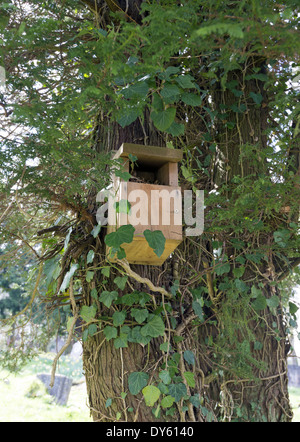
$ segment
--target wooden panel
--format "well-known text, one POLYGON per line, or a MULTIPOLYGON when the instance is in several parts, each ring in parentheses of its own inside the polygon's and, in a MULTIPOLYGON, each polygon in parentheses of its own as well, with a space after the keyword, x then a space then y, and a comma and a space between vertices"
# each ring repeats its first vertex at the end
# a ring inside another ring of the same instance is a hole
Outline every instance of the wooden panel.
POLYGON ((178 186, 178 167, 177 163, 173 163, 169 162, 162 166, 161 166, 157 172, 157 178, 158 182, 162 185, 174 186, 178 186))
POLYGON ((147 146, 143 145, 135 144, 124 143, 116 153, 114 156, 114 160, 121 157, 126 158, 131 154, 138 157, 138 161, 142 164, 152 166, 158 168, 168 162, 172 162, 176 163, 182 161, 183 155, 182 150, 176 149, 171 149, 154 146, 147 146))
MULTIPOLYGON (((137 238, 136 236, 131 244, 124 244, 123 247, 126 253, 126 257, 127 261, 131 264, 148 265, 162 265, 169 257, 178 246, 182 242, 175 240, 167 240, 164 253, 161 257, 157 257, 152 248, 150 248, 145 238, 137 238)), ((114 258, 109 258, 109 250, 107 247, 107 257, 111 262, 115 262, 117 259, 116 255, 114 258)))
POLYGON ((131 215, 119 214, 118 219, 118 228, 122 225, 131 224, 135 226, 135 236, 143 236, 143 232, 147 229, 152 231, 157 230, 161 230, 166 239, 182 240, 182 196, 180 187, 164 186, 140 183, 129 182, 123 183, 120 187, 120 200, 128 199, 131 205, 131 215), (166 198, 163 201, 161 196, 166 198), (136 224, 139 220, 140 224, 136 224))

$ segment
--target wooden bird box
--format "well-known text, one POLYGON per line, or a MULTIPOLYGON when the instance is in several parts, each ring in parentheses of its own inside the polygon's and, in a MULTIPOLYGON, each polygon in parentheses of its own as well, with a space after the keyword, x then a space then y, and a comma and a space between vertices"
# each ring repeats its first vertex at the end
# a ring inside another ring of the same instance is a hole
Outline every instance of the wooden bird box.
MULTIPOLYGON (((164 262, 182 241, 182 198, 181 189, 178 185, 178 164, 182 159, 182 151, 173 149, 124 143, 112 158, 121 160, 123 172, 129 172, 132 177, 128 180, 122 179, 122 173, 113 176, 113 190, 116 200, 121 208, 121 202, 128 202, 129 211, 123 210, 119 213, 114 213, 115 224, 108 225, 107 233, 113 232, 122 226, 130 224, 134 226, 135 230, 133 240, 130 244, 125 243, 121 246, 125 250, 127 261, 132 264, 153 265, 162 265, 164 262), (165 249, 160 257, 149 244, 144 235, 145 230, 153 232, 161 231, 165 238, 165 249)), ((117 258, 111 256, 109 247, 107 249, 107 256, 112 262, 117 258)))

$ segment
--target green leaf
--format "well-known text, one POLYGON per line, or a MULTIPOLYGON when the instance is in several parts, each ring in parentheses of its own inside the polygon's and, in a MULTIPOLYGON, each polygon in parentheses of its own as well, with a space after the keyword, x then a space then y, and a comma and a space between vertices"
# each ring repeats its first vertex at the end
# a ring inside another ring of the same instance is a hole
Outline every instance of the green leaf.
POLYGON ((170 107, 162 111, 159 111, 153 110, 151 114, 151 117, 157 129, 163 132, 167 130, 171 125, 174 121, 176 113, 176 108, 174 107, 170 107))
POLYGON ((132 308, 131 310, 131 314, 134 319, 135 319, 137 323, 141 324, 142 323, 146 320, 149 315, 149 313, 148 309, 142 309, 132 308))
POLYGON ((125 277, 117 277, 114 279, 114 283, 117 285, 120 290, 124 290, 128 279, 128 276, 123 276, 125 277))
POLYGON ((146 239, 149 245, 154 251, 155 254, 159 257, 161 257, 165 249, 166 240, 163 234, 160 230, 153 231, 147 230, 144 231, 145 240, 146 239))
POLYGON ((194 373, 190 372, 184 372, 183 375, 186 380, 189 387, 194 388, 195 388, 196 383, 195 382, 194 373))
POLYGON ((187 390, 185 385, 183 383, 179 383, 177 384, 170 384, 168 388, 169 388, 169 393, 175 400, 175 402, 177 402, 181 399, 187 394, 187 390))
POLYGON ((163 98, 168 100, 169 99, 171 98, 174 99, 180 95, 180 90, 175 84, 167 83, 166 83, 160 93, 163 98))
POLYGON ((90 335, 91 337, 95 335, 96 334, 98 329, 96 324, 90 324, 88 328, 89 337, 90 335))
POLYGON ((90 250, 87 256, 87 264, 88 264, 92 263, 94 259, 95 253, 93 250, 90 250))
POLYGON ((106 326, 103 330, 103 332, 107 340, 108 341, 117 337, 117 328, 110 326, 106 326))
POLYGON ((271 308, 277 308, 279 306, 280 302, 279 297, 277 295, 273 295, 271 298, 267 299, 266 298, 267 305, 271 308))
POLYGON ((113 324, 115 327, 119 326, 123 324, 126 318, 126 313, 122 311, 118 312, 118 311, 114 313, 112 317, 113 319, 113 324))
POLYGON ((262 103, 263 99, 263 98, 262 94, 258 93, 258 94, 253 93, 255 92, 250 92, 250 96, 257 105, 260 105, 262 103))
POLYGON ((298 309, 297 305, 292 302, 289 302, 289 310, 291 315, 295 315, 297 312, 299 308, 298 309))
POLYGON ((100 301, 108 308, 110 308, 113 301, 117 299, 118 299, 118 292, 114 291, 108 292, 110 291, 103 291, 99 298, 100 301))
POLYGON ((164 397, 161 402, 161 407, 164 408, 170 408, 173 404, 175 401, 174 397, 173 397, 169 395, 165 397, 164 397))
POLYGON ((122 90, 122 95, 127 99, 144 99, 147 95, 149 90, 149 86, 147 82, 148 81, 138 81, 138 82, 122 90))
POLYGON ((92 305, 94 306, 83 306, 80 311, 80 315, 83 320, 88 323, 89 322, 96 317, 97 310, 96 306, 92 305))
POLYGON ((217 23, 210 25, 206 26, 202 26, 201 28, 194 32, 193 37, 206 37, 212 34, 227 34, 232 37, 241 39, 244 37, 244 33, 240 25, 231 23, 217 23))
POLYGON ((77 264, 72 264, 72 265, 70 269, 66 274, 64 278, 63 282, 60 288, 59 292, 64 292, 69 286, 71 280, 75 273, 79 267, 79 265, 77 264))
POLYGON ((177 123, 174 121, 171 125, 171 126, 165 131, 175 137, 177 137, 181 135, 184 135, 185 132, 185 128, 184 124, 181 124, 177 123))
POLYGON ((86 275, 86 281, 89 283, 93 280, 94 276, 94 272, 90 271, 88 271, 86 275))
POLYGON ((228 263, 220 264, 222 265, 217 264, 214 270, 217 276, 222 276, 222 275, 230 272, 230 263, 226 262, 228 263))
POLYGON ((243 275, 245 271, 245 267, 243 266, 239 267, 233 269, 233 273, 236 278, 241 278, 243 275))
POLYGON ((141 332, 142 336, 151 336, 149 337, 155 338, 159 336, 163 336, 165 331, 165 326, 163 320, 158 316, 154 316, 146 325, 141 328, 141 332))
POLYGON ((236 288, 241 292, 246 292, 250 289, 249 288, 244 281, 243 281, 239 279, 235 279, 234 283, 235 283, 236 288))
POLYGON ((202 306, 203 308, 203 301, 201 302, 202 301, 198 299, 198 300, 192 302, 192 307, 195 313, 199 318, 202 321, 204 321, 203 311, 202 306))
POLYGON ((108 247, 114 247, 112 248, 118 249, 122 244, 126 243, 130 243, 133 241, 133 237, 135 229, 133 226, 129 225, 124 225, 117 229, 116 232, 113 232, 107 235, 106 236, 104 241, 108 247))
POLYGON ((286 229, 282 229, 282 230, 275 231, 273 234, 275 242, 281 247, 284 248, 286 247, 289 239, 291 235, 290 231, 286 229))
POLYGON ((128 336, 128 341, 131 342, 141 344, 139 345, 143 346, 147 345, 151 340, 151 337, 146 337, 142 336, 140 330, 141 330, 141 326, 137 326, 132 329, 131 330, 128 336))
POLYGON ((152 407, 159 398, 161 394, 160 390, 156 387, 151 385, 150 386, 146 386, 142 391, 145 401, 146 405, 152 407))
POLYGON ((192 106, 201 106, 202 104, 202 98, 198 95, 191 93, 184 93, 183 95, 182 93, 181 100, 186 104, 192 106))
POLYGON ((117 117, 117 121, 120 125, 123 128, 130 125, 132 123, 140 116, 141 112, 138 108, 134 107, 130 107, 128 108, 123 109, 118 113, 117 117))
POLYGON ((106 402, 105 407, 108 408, 110 407, 112 403, 112 399, 110 398, 108 398, 106 402))
POLYGON ((136 395, 147 385, 149 379, 149 375, 147 373, 141 372, 134 372, 129 375, 128 380, 128 384, 129 390, 131 394, 136 395))
POLYGON ((106 277, 108 278, 110 275, 110 267, 104 267, 103 269, 102 267, 101 274, 102 274, 106 277))
POLYGON ((186 362, 191 365, 195 365, 195 357, 193 352, 188 350, 184 351, 184 352, 183 356, 186 362))
POLYGON ((165 351, 163 352, 168 352, 169 350, 169 353, 172 349, 172 347, 170 343, 171 342, 165 342, 161 344, 160 345, 160 350, 165 351))
POLYGON ((115 339, 114 342, 114 346, 116 349, 123 348, 127 348, 128 346, 128 338, 127 340, 128 335, 123 333, 120 333, 120 336, 115 339))
POLYGON ((256 298, 254 302, 252 303, 252 307, 257 311, 259 311, 264 310, 267 306, 267 302, 265 297, 261 294, 259 294, 256 298))
POLYGON ((159 377, 165 385, 166 385, 170 384, 172 380, 170 374, 168 370, 164 370, 159 373, 159 377))
POLYGON ((181 75, 176 78, 176 81, 178 85, 184 89, 187 89, 196 88, 196 84, 194 82, 195 80, 191 75, 187 74, 185 75, 181 75))
POLYGON ((190 396, 189 400, 195 408, 200 408, 201 402, 199 396, 200 395, 193 395, 195 396, 190 396))
MULTIPOLYGON (((126 171, 122 170, 116 170, 115 172, 115 176, 121 178, 123 181, 128 182, 131 177, 132 177, 130 173, 126 171)), ((118 209, 117 213, 120 213, 120 206, 116 206, 118 207, 118 209)), ((118 204, 120 204, 119 202, 118 204)))

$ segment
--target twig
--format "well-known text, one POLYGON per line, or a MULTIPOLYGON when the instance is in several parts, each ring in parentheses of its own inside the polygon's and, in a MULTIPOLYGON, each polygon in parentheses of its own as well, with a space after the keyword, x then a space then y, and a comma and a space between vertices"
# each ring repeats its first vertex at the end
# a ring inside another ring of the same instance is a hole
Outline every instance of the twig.
POLYGON ((154 292, 158 292, 165 296, 169 299, 173 299, 173 297, 171 293, 170 293, 162 287, 158 287, 153 284, 148 278, 144 278, 142 277, 132 270, 128 262, 129 261, 122 259, 124 260, 117 260, 117 263, 121 265, 124 269, 126 271, 127 275, 135 279, 136 281, 146 285, 150 288, 150 290, 154 292))

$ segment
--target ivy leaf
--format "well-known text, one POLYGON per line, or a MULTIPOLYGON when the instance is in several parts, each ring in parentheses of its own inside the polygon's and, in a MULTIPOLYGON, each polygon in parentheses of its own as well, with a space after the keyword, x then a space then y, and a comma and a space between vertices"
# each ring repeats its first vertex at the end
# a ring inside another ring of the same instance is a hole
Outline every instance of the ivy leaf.
POLYGON ((195 300, 197 301, 193 301, 192 306, 193 309, 195 313, 199 318, 202 321, 204 321, 203 311, 202 306, 203 308, 203 300, 199 299, 195 300))
POLYGON ((112 317, 113 319, 113 325, 116 327, 122 325, 124 322, 126 317, 126 313, 122 311, 118 312, 118 311, 114 313, 112 317))
POLYGON ((114 232, 111 233, 107 235, 106 236, 104 241, 108 247, 112 247, 115 249, 119 249, 122 244, 126 243, 130 243, 133 241, 133 237, 135 229, 132 225, 124 225, 119 228, 114 232))
POLYGON ((97 325, 95 324, 90 324, 88 328, 89 337, 90 335, 91 337, 95 335, 97 332, 97 325))
POLYGON ((114 279, 114 283, 117 285, 120 290, 124 290, 128 279, 128 276, 123 276, 125 277, 117 277, 114 279))
POLYGON ((90 250, 87 256, 87 264, 88 264, 92 263, 94 259, 95 253, 93 250, 90 250))
POLYGON ((105 407, 108 408, 110 407, 112 403, 112 399, 110 398, 108 398, 106 402, 105 407))
POLYGON ((190 396, 189 400, 195 408, 200 408, 201 402, 199 396, 195 395, 194 396, 190 396))
POLYGON ((299 308, 298 309, 297 305, 292 302, 289 302, 289 310, 291 315, 295 315, 297 312, 299 308))
POLYGON ((161 402, 161 407, 164 408, 170 408, 173 404, 175 400, 173 396, 167 395, 169 396, 164 397, 161 402))
POLYGON ((99 298, 100 301, 108 308, 110 308, 112 303, 112 302, 118 298, 118 292, 114 291, 108 292, 110 291, 103 291, 99 298))
POLYGON ((103 330, 103 332, 105 336, 107 341, 108 341, 117 337, 117 328, 110 326, 106 326, 103 330))
POLYGON ((177 402, 181 399, 187 394, 187 390, 185 385, 183 383, 179 383, 177 384, 170 384, 168 388, 169 388, 169 393, 175 400, 175 402, 177 402))
POLYGON ((263 98, 262 94, 259 93, 257 94, 253 92, 250 92, 250 96, 257 105, 260 105, 262 103, 263 99, 263 98))
POLYGON ((265 297, 261 294, 259 294, 256 298, 254 302, 252 303, 252 307, 257 311, 259 311, 264 310, 267 306, 267 302, 265 297))
POLYGON ((186 362, 191 365, 195 365, 195 357, 193 352, 188 350, 184 351, 184 352, 183 356, 186 362))
POLYGON ((102 267, 101 274, 102 274, 106 277, 108 278, 110 275, 110 267, 104 267, 103 269, 102 267))
POLYGON ((166 109, 161 111, 152 110, 151 117, 157 129, 163 132, 167 130, 171 125, 174 121, 176 113, 176 108, 174 107, 170 107, 166 109))
POLYGON ((226 263, 219 265, 218 263, 214 270, 217 276, 222 276, 222 275, 230 272, 230 263, 226 263))
POLYGON ((168 370, 164 370, 159 373, 159 377, 165 385, 166 385, 170 384, 172 379, 171 378, 170 374, 168 370))
POLYGON ((267 299, 266 298, 267 305, 271 308, 277 308, 279 306, 280 302, 279 297, 277 295, 273 295, 271 298, 267 299))
POLYGON ((96 317, 97 310, 96 306, 83 306, 80 311, 80 315, 83 320, 88 323, 89 322, 96 317))
POLYGON ((141 372, 134 372, 129 375, 128 380, 128 384, 129 390, 131 394, 136 395, 147 385, 149 379, 149 375, 147 373, 141 372))
MULTIPOLYGON (((126 171, 120 170, 116 170, 115 172, 115 176, 121 178, 123 181, 128 182, 131 177, 132 177, 130 173, 126 171)), ((120 209, 116 212, 119 213, 120 213, 120 209)))
POLYGON ((132 317, 136 320, 136 322, 140 324, 144 322, 147 318, 149 314, 149 313, 148 309, 141 309, 133 308, 131 309, 131 313, 132 317))
POLYGON ((183 375, 186 380, 189 387, 194 388, 195 388, 195 382, 194 373, 190 372, 184 372, 183 375))
POLYGON ((147 406, 153 407, 155 403, 159 398, 161 394, 160 390, 156 387, 151 385, 144 388, 143 388, 142 392, 147 406))
POLYGON ((158 316, 154 316, 146 325, 141 328, 141 332, 142 336, 149 336, 153 338, 155 338, 159 336, 163 336, 165 331, 165 326, 163 320, 158 316))
POLYGON ((114 342, 114 346, 116 349, 123 348, 127 348, 128 346, 128 338, 127 340, 128 335, 124 333, 120 333, 120 336, 115 339, 114 342))
POLYGON ((93 280, 94 276, 94 272, 90 271, 88 271, 86 275, 86 281, 89 283, 93 280))
POLYGON ((155 254, 159 257, 161 257, 165 249, 166 240, 163 234, 160 230, 153 231, 147 230, 144 231, 145 240, 146 239, 149 245, 154 251, 155 254))

